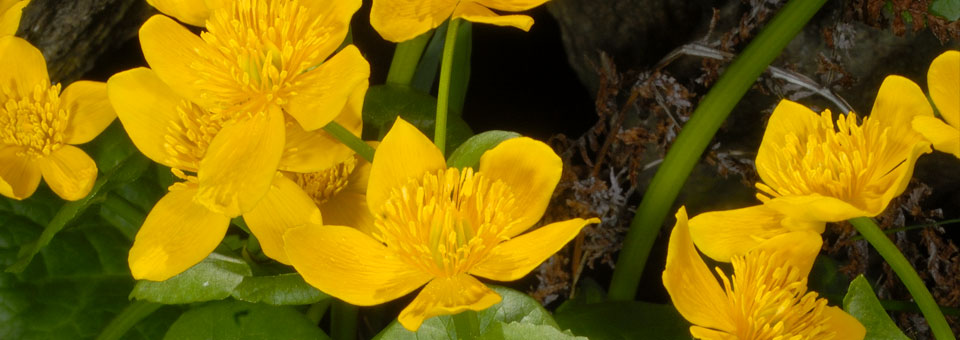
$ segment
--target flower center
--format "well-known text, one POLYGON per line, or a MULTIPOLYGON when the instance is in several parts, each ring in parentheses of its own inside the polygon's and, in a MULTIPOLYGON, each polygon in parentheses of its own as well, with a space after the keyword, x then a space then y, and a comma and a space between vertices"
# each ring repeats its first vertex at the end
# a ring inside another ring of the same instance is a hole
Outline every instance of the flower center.
POLYGON ((207 32, 201 33, 201 38, 218 53, 200 56, 207 60, 191 65, 200 75, 199 87, 203 89, 201 97, 219 103, 223 109, 240 105, 251 111, 271 103, 281 105, 285 103, 285 98, 293 93, 299 82, 296 77, 319 65, 331 51, 323 51, 331 38, 332 26, 323 22, 324 18, 314 14, 297 0, 237 0, 230 7, 214 11, 206 24, 207 32))
POLYGON ((721 276, 737 327, 737 339, 832 339, 835 335, 826 328, 824 310, 828 308, 826 299, 818 299, 816 292, 807 292, 807 280, 798 268, 786 264, 782 259, 763 251, 757 251, 744 256, 738 256, 731 259, 734 273, 730 280, 717 269, 721 276))
POLYGON ((296 182, 314 201, 317 205, 321 205, 344 189, 348 183, 348 178, 355 168, 357 164, 356 158, 351 156, 345 161, 325 170, 311 173, 296 173, 296 182))
POLYGON ((217 113, 205 110, 188 100, 181 100, 176 110, 180 119, 167 126, 164 148, 168 155, 167 162, 176 165, 175 168, 196 172, 199 168, 199 164, 216 134, 227 124, 231 122, 240 115, 236 113, 217 113))
POLYGON ((782 195, 803 195, 815 193, 840 199, 860 206, 872 197, 882 195, 883 190, 875 188, 878 184, 877 178, 885 175, 895 169, 880 169, 880 164, 890 164, 881 157, 891 154, 887 140, 888 131, 880 126, 879 122, 868 117, 863 119, 862 125, 858 125, 856 115, 849 114, 837 120, 835 126, 830 110, 825 110, 820 116, 820 127, 804 136, 791 133, 786 136, 786 144, 775 154, 775 169, 766 169, 766 173, 771 174, 771 182, 768 186, 758 183, 760 190, 775 197, 782 195))
POLYGON ((23 150, 19 156, 38 158, 49 155, 60 148, 64 142, 64 132, 67 126, 70 115, 68 111, 61 107, 59 95, 62 87, 58 84, 51 86, 38 84, 34 88, 30 95, 26 97, 21 97, 11 88, 3 86, 1 99, 3 103, 0 113, 0 140, 3 144, 21 146, 23 150))
POLYGON ((374 237, 384 243, 404 261, 438 277, 447 277, 466 272, 485 258, 489 252, 508 237, 502 233, 515 223, 517 201, 511 189, 501 181, 493 181, 468 168, 461 172, 456 167, 425 174, 419 178, 411 178, 402 186, 394 188, 381 208, 381 213, 376 217, 374 237))

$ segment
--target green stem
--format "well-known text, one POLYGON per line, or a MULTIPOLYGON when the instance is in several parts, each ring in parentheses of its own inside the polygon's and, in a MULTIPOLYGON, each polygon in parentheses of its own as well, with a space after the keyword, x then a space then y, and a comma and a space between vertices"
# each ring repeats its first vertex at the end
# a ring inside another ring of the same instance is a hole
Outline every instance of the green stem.
MULTIPOLYGON (((949 224, 960 223, 960 219, 950 219, 952 220, 947 220, 931 223, 914 225, 897 228, 885 229, 883 233, 890 234, 896 233, 902 231, 907 231, 926 228, 941 225, 945 225, 949 224)), ((855 241, 862 240, 864 236, 857 236, 850 238, 851 241, 855 241)))
POLYGON ((865 217, 860 217, 848 220, 886 261, 910 292, 928 323, 936 339, 940 340, 955 339, 951 329, 934 299, 922 280, 909 262, 894 244, 872 219, 865 217))
POLYGON ((356 340, 358 319, 358 307, 343 301, 338 300, 333 303, 331 310, 331 335, 334 340, 356 340))
POLYGON ((447 28, 440 73, 437 107, 435 126, 434 142, 440 150, 442 154, 445 154, 447 115, 449 108, 451 77, 453 65, 454 52, 461 19, 453 19, 449 23, 447 28))
POLYGON ((372 162, 374 157, 375 149, 358 137, 354 135, 340 124, 334 121, 332 121, 322 128, 341 142, 350 148, 368 162, 372 162))
POLYGON ((452 316, 458 339, 475 339, 480 335, 479 324, 479 320, 477 312, 472 310, 467 310, 452 316))
POLYGON ((411 82, 417 70, 419 62, 426 46, 431 37, 431 32, 427 32, 413 39, 406 41, 400 43, 396 46, 387 77, 387 83, 402 85, 410 85, 411 82))
POLYGON ((165 305, 146 301, 134 301, 128 305, 115 317, 107 325, 96 338, 98 340, 108 340, 119 339, 124 335, 134 326, 142 320, 165 305))
POLYGON ((670 148, 637 209, 616 264, 608 296, 612 300, 633 300, 650 251, 665 219, 684 183, 712 138, 734 107, 759 76, 827 0, 791 0, 782 9, 734 61, 705 96, 670 148))

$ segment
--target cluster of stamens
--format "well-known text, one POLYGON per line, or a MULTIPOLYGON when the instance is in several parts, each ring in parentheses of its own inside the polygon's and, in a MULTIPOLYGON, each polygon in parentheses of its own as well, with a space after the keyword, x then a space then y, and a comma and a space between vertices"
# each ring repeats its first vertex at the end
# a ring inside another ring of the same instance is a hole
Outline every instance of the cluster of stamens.
POLYGON ((349 177, 357 165, 357 161, 355 157, 349 157, 348 159, 332 167, 319 172, 307 173, 296 173, 296 182, 314 201, 319 206, 340 192, 347 186, 349 177))
POLYGON ((70 113, 60 105, 60 85, 36 84, 29 96, 21 97, 14 88, 5 87, 1 88, 3 105, 0 109, 0 143, 24 147, 18 156, 38 158, 46 156, 59 149, 64 144, 64 132, 69 121, 70 113))
POLYGON ((838 198, 856 205, 882 193, 872 187, 884 187, 885 183, 879 183, 878 179, 895 169, 880 169, 878 165, 890 163, 881 158, 891 154, 887 136, 889 130, 884 128, 875 120, 864 118, 862 124, 858 126, 856 115, 850 114, 837 120, 835 125, 831 114, 828 109, 819 116, 819 127, 807 135, 799 135, 792 133, 785 136, 785 143, 774 155, 774 168, 763 169, 769 176, 769 183, 757 185, 760 190, 769 196, 820 194, 825 196, 838 198))
POLYGON ((516 223, 516 200, 510 187, 501 181, 494 181, 468 168, 463 171, 452 168, 427 173, 418 178, 411 178, 403 185, 392 190, 375 221, 376 231, 373 236, 385 244, 407 263, 437 277, 447 277, 467 272, 500 243, 507 239, 503 232, 516 223))
POLYGON ((335 27, 325 22, 323 16, 312 15, 308 7, 301 5, 299 1, 263 0, 238 0, 228 9, 214 11, 206 25, 208 31, 201 34, 201 38, 211 47, 212 52, 200 55, 204 60, 191 65, 198 73, 200 79, 197 85, 202 88, 201 97, 220 104, 223 109, 239 107, 243 110, 254 111, 271 103, 283 106, 288 96, 294 95, 301 82, 298 78, 301 74, 320 65, 330 52, 324 49, 335 27))

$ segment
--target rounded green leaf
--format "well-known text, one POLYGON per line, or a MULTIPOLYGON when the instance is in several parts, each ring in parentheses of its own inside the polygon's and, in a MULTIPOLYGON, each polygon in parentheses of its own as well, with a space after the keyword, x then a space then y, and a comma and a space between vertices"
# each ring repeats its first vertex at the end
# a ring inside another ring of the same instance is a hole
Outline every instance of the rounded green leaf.
POLYGON ((468 167, 475 167, 478 163, 482 154, 498 145, 503 141, 522 136, 518 133, 510 131, 493 130, 477 134, 469 138, 455 150, 448 158, 447 163, 449 167, 454 167, 462 169, 468 167))

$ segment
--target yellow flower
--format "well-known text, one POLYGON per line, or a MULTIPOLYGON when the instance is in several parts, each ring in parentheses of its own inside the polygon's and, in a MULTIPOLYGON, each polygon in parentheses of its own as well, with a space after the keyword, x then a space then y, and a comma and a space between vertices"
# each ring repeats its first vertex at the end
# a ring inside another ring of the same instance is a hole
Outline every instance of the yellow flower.
POLYGON ((835 121, 829 109, 818 115, 804 106, 787 100, 781 101, 770 118, 756 160, 756 168, 763 182, 755 184, 762 193, 757 196, 765 204, 731 211, 712 212, 696 216, 690 221, 693 240, 707 255, 721 261, 728 261, 731 255, 743 253, 774 236, 791 231, 806 230, 822 233, 826 222, 835 222, 862 216, 875 216, 884 211, 891 200, 903 192, 912 176, 914 166, 919 155, 930 152, 930 144, 909 126, 914 117, 932 116, 932 109, 918 86, 906 78, 890 75, 882 84, 871 114, 858 124, 856 114, 843 115, 835 121))
POLYGON ((29 4, 30 0, 0 0, 0 36, 5 35, 14 35, 19 27, 23 8, 29 4))
POLYGON ((728 278, 720 269, 716 270, 722 281, 722 287, 696 250, 690 236, 685 208, 681 207, 677 214, 677 222, 670 236, 666 266, 662 276, 663 282, 677 310, 692 324, 690 331, 693 337, 700 339, 850 339, 857 340, 865 338, 865 329, 856 319, 837 307, 827 306, 827 300, 817 297, 816 293, 807 291, 807 276, 820 249, 822 241, 816 232, 800 231, 774 237, 763 246, 732 258, 733 275, 728 278))
POLYGON ((176 18, 182 22, 191 25, 201 27, 205 26, 205 22, 210 16, 211 12, 217 9, 224 8, 231 6, 231 0, 147 0, 147 2, 161 12, 176 18))
POLYGON ((936 150, 952 154, 960 159, 960 51, 952 50, 944 53, 937 57, 931 64, 927 75, 928 85, 930 96, 942 116, 942 121, 933 117, 925 116, 917 116, 912 122, 912 127, 931 142, 936 150))
POLYGON ((236 0, 228 7, 214 9, 206 23, 206 30, 199 37, 163 14, 152 17, 140 29, 140 39, 145 59, 160 79, 181 96, 231 123, 220 130, 200 164, 197 175, 199 186, 197 201, 212 210, 235 216, 250 210, 265 193, 270 184, 283 150, 285 117, 293 118, 306 132, 321 128, 340 114, 353 94, 366 90, 370 67, 355 46, 349 45, 334 54, 346 36, 351 16, 359 8, 360 1, 236 0))
MULTIPOLYGON (((200 184, 195 175, 224 131, 240 124, 265 124, 266 115, 243 123, 229 124, 228 117, 204 109, 177 94, 150 69, 139 68, 115 74, 107 83, 107 92, 120 120, 131 139, 141 152, 154 161, 173 168, 174 173, 185 181, 171 185, 170 190, 152 209, 138 233, 128 259, 134 278, 161 281, 180 273, 207 257, 221 241, 233 216, 212 210, 196 201, 200 184)), ((308 218, 320 218, 312 199, 300 189, 296 182, 274 171, 271 175, 266 194, 243 217, 249 221, 271 221, 271 223, 250 223, 249 227, 259 240, 265 254, 283 263, 287 263, 281 236, 290 227, 304 224, 308 218)), ((279 169, 304 172, 324 170, 317 165, 337 164, 354 157, 352 151, 323 130, 305 131, 291 119, 268 122, 279 125, 287 138, 276 142, 285 151, 279 161, 279 169)), ((357 135, 362 127, 360 111, 363 94, 363 87, 349 97, 350 102, 335 120, 357 135)), ((250 167, 262 161, 249 156, 250 167)), ((245 146, 235 142, 234 147, 241 149, 245 146)))
POLYGON ((374 0, 371 10, 370 23, 384 39, 395 42, 406 41, 437 27, 449 18, 455 19, 460 18, 473 22, 486 23, 501 26, 511 26, 528 31, 533 24, 533 19, 525 15, 499 15, 492 10, 511 12, 524 11, 539 6, 549 0, 374 0))
POLYGON ((550 224, 520 236, 542 217, 561 174, 562 162, 546 144, 527 138, 518 138, 505 141, 482 156, 478 170, 448 168, 440 151, 414 127, 399 118, 378 148, 370 173, 366 199, 374 219, 374 230, 366 232, 343 226, 308 226, 292 229, 284 235, 288 257, 307 282, 325 292, 355 305, 375 305, 398 298, 426 284, 411 304, 399 314, 399 322, 408 330, 417 330, 424 320, 433 316, 454 314, 467 310, 482 310, 500 301, 501 297, 471 275, 502 281, 511 281, 523 277, 575 236, 586 224, 599 223, 599 219, 576 219, 550 224))
POLYGON ((61 84, 51 85, 45 61, 40 51, 23 39, 12 36, 0 37, 0 128, 0 195, 20 200, 31 196, 38 186, 42 177, 53 191, 65 200, 77 200, 86 196, 95 182, 98 170, 93 160, 84 151, 72 145, 82 144, 92 140, 114 120, 115 114, 107 100, 105 84, 101 82, 79 81, 72 83, 61 94, 61 84))

